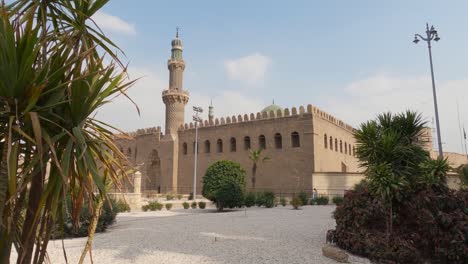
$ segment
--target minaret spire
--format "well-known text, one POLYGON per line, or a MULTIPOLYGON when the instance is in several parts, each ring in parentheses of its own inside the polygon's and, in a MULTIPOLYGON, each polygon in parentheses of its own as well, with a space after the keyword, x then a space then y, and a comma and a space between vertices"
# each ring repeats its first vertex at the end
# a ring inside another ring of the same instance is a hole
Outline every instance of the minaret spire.
POLYGON ((163 101, 166 106, 166 134, 177 135, 177 131, 180 126, 184 124, 184 116, 185 106, 189 99, 189 93, 183 89, 183 74, 185 67, 185 63, 182 56, 183 49, 182 46, 182 42, 179 38, 179 29, 177 26, 176 31, 176 38, 172 40, 171 45, 172 46, 170 59, 168 61, 168 67, 170 75, 169 78, 169 88, 163 91, 163 101))
POLYGON ((212 99, 211 98, 210 103, 208 114, 209 122, 212 123, 214 122, 214 108, 212 103, 212 99))

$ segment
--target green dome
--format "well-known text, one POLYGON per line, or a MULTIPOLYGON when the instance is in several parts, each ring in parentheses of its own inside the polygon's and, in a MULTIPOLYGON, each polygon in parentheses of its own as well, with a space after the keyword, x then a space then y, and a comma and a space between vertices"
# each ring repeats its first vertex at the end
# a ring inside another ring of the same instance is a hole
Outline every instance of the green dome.
POLYGON ((283 112, 283 108, 279 107, 281 106, 275 105, 274 103, 264 108, 261 112, 265 112, 269 114, 271 110, 272 111, 273 111, 276 116, 278 110, 282 110, 280 111, 283 112))

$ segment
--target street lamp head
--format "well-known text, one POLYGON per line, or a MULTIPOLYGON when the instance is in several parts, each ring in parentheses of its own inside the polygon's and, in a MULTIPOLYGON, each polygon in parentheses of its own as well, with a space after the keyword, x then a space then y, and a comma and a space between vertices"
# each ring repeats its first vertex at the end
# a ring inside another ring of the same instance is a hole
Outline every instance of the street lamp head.
POLYGON ((414 43, 416 44, 420 41, 416 35, 415 36, 413 42, 414 43))
POLYGON ((435 34, 435 38, 434 39, 435 41, 439 41, 440 39, 440 38, 436 32, 435 34))
POLYGON ((193 111, 200 113, 204 112, 202 111, 204 110, 200 107, 193 106, 193 111))

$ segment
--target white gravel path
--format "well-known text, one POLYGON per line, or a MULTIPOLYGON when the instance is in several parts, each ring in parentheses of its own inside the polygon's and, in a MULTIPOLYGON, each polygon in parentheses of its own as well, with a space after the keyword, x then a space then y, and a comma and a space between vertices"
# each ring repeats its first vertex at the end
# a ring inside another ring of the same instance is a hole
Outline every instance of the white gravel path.
MULTIPOLYGON (((270 209, 258 208, 220 213, 215 213, 213 209, 204 209, 189 210, 177 209, 170 211, 122 213, 118 215, 117 222, 104 233, 97 234, 94 241, 92 251, 94 263, 102 264, 147 263, 253 263, 279 263, 283 264, 304 263, 337 263, 322 256, 321 249, 325 241, 326 230, 334 227, 334 220, 330 217, 335 206, 306 206, 301 210, 293 210, 288 206, 270 209)), ((69 263, 77 263, 86 238, 64 240, 69 263)), ((49 242, 49 255, 52 263, 65 263, 63 256, 60 240, 49 242)), ((371 263, 366 259, 350 256, 351 263, 371 263)))

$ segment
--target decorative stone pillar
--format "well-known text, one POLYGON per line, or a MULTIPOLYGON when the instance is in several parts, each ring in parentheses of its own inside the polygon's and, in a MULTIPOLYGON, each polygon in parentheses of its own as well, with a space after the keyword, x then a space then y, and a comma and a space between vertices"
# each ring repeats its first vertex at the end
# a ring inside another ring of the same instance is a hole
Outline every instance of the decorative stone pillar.
POLYGON ((140 171, 136 171, 134 174, 134 183, 133 181, 134 187, 134 193, 140 194, 141 192, 141 179, 142 175, 140 171))

